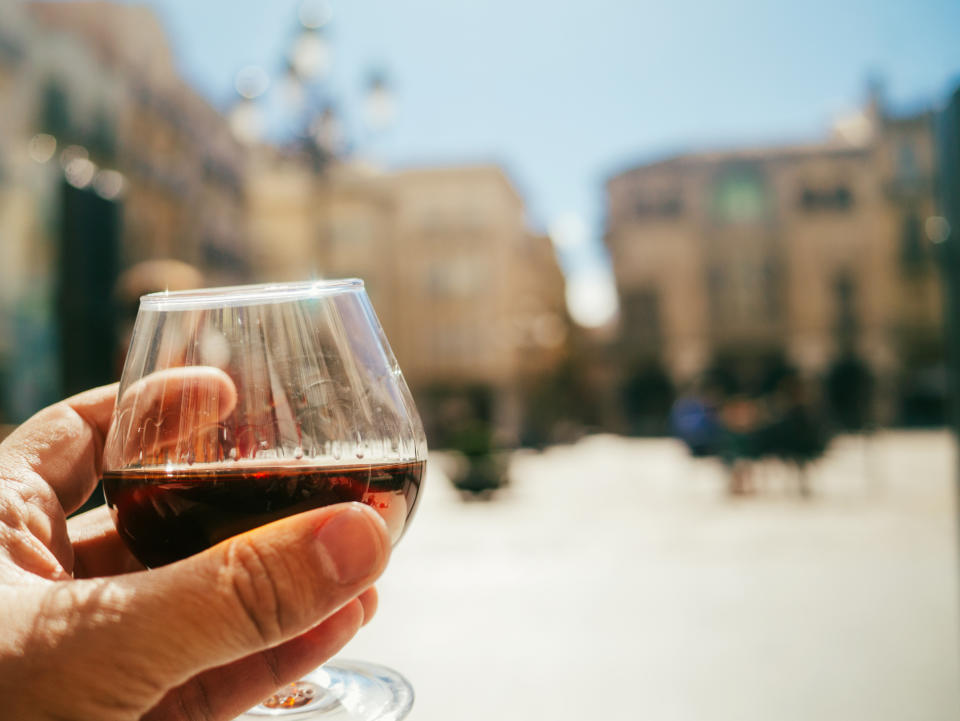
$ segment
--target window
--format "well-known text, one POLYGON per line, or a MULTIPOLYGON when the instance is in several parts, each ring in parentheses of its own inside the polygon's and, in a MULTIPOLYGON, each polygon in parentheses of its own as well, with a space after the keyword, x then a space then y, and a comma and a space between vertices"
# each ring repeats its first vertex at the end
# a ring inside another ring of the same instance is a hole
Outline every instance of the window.
POLYGON ((656 290, 647 288, 628 292, 623 298, 622 312, 623 316, 624 336, 629 340, 630 344, 645 353, 657 353, 662 340, 660 317, 659 298, 656 290))
POLYGON ((762 221, 767 213, 767 192, 759 172, 749 169, 735 169, 726 172, 720 178, 714 190, 713 208, 716 215, 722 222, 745 223, 762 221))
POLYGON ((342 252, 365 253, 370 241, 373 237, 373 230, 368 218, 358 215, 332 219, 327 227, 327 237, 331 251, 337 253, 342 252))
POLYGON ((23 58, 25 51, 20 39, 4 33, 0 33, 0 57, 4 56, 9 60, 15 63, 23 58))
POLYGON ((765 314, 768 320, 775 321, 780 317, 782 302, 782 293, 780 281, 782 277, 779 264, 772 258, 767 258, 762 267, 762 279, 764 298, 764 306, 762 310, 765 314))
POLYGON ((646 218, 671 218, 680 216, 683 212, 683 202, 679 193, 675 193, 659 197, 642 197, 634 204, 634 212, 637 217, 646 218))
POLYGON ((834 280, 834 293, 836 304, 835 328, 841 349, 850 349, 857 333, 857 320, 855 310, 855 302, 856 290, 853 278, 849 272, 843 271, 834 280))
POLYGON ((896 173, 898 180, 905 182, 909 182, 917 180, 919 176, 919 170, 914 145, 909 141, 905 139, 899 142, 897 148, 897 162, 896 173))
POLYGON ((854 202, 853 193, 846 185, 837 185, 831 188, 815 188, 807 187, 801 192, 799 204, 802 209, 809 212, 826 211, 845 211, 851 208, 854 202))
POLYGON ((725 284, 725 277, 722 269, 718 267, 711 267, 708 273, 708 284, 711 294, 721 293, 723 291, 725 284))
POLYGON ((446 267, 439 263, 434 263, 427 270, 427 280, 426 285, 431 295, 437 297, 443 297, 451 293, 449 274, 446 267))
POLYGON ((901 262, 904 268, 909 271, 914 271, 923 266, 926 258, 921 221, 916 211, 911 210, 903 217, 901 236, 901 262))
POLYGON ((727 256, 715 259, 714 264, 708 269, 707 280, 711 317, 715 332, 723 333, 730 327, 737 329, 753 327, 759 322, 775 322, 780 319, 783 305, 781 280, 783 276, 780 265, 776 258, 760 256, 753 254, 739 254, 735 257, 727 256))

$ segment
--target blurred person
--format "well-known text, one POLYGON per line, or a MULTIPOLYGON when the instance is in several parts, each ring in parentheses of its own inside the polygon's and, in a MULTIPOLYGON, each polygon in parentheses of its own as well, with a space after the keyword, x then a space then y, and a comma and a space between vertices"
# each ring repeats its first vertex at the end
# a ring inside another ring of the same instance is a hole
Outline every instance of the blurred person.
MULTIPOLYGON (((308 511, 236 536, 185 560, 147 571, 127 552, 104 507, 66 520, 91 493, 101 474, 102 449, 118 393, 116 384, 87 391, 38 412, 0 445, 0 603, 5 611, 0 634, 0 695, 4 700, 3 717, 20 720, 91 719, 118 721, 196 718, 229 720, 335 654, 375 612, 377 596, 371 584, 385 567, 391 546, 383 520, 365 505, 344 504, 308 511)), ((189 375, 194 388, 204 387, 236 403, 230 378, 215 368, 182 368, 176 372, 189 375)), ((229 400, 220 409, 225 415, 233 409, 229 400)), ((171 387, 164 378, 163 394, 171 387)))
POLYGON ((752 463, 759 457, 758 438, 757 434, 762 422, 762 410, 757 400, 746 395, 734 395, 722 401, 719 413, 722 431, 720 437, 720 456, 728 470, 728 493, 733 496, 751 495, 755 490, 752 463))
POLYGON ((683 394, 676 400, 671 408, 669 417, 671 430, 674 436, 684 442, 693 457, 702 457, 714 455, 719 451, 722 430, 717 413, 718 399, 716 392, 708 387, 700 391, 693 389, 683 394))
POLYGON ((792 372, 781 379, 769 400, 770 418, 761 430, 758 442, 764 455, 774 456, 796 470, 798 490, 801 496, 808 497, 812 491, 809 486, 807 466, 823 454, 829 441, 829 436, 824 415, 815 404, 809 384, 798 373, 792 372))

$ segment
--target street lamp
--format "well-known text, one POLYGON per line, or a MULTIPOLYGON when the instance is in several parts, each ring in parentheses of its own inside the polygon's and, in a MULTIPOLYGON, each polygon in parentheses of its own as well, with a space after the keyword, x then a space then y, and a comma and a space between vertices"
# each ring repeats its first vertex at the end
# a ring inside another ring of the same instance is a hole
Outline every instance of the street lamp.
MULTIPOLYGON (((297 28, 285 57, 283 76, 279 86, 284 113, 297 137, 297 143, 319 173, 334 158, 342 156, 349 146, 330 88, 320 81, 328 75, 332 62, 332 51, 326 36, 326 29, 333 17, 331 6, 323 0, 306 0, 299 6, 297 28)), ((230 124, 239 139, 249 144, 259 140, 263 132, 262 114, 257 103, 270 86, 269 79, 261 68, 249 67, 238 72, 235 85, 240 98, 230 113, 230 124)), ((383 131, 393 120, 395 105, 385 73, 379 70, 369 73, 363 103, 363 123, 373 132, 383 131)))
POLYGON ((243 143, 249 145, 253 144, 260 139, 263 129, 263 121, 261 112, 255 101, 266 92, 270 83, 269 77, 263 69, 257 66, 246 66, 239 71, 235 78, 235 89, 240 98, 229 113, 228 121, 235 136, 243 143))
POLYGON ((298 18, 302 26, 308 29, 317 29, 321 28, 329 23, 333 16, 332 6, 325 0, 305 0, 300 5, 298 9, 298 18))
POLYGON ((301 29, 294 41, 288 56, 289 68, 301 81, 306 82, 311 81, 325 74, 329 68, 331 59, 331 53, 330 48, 320 28, 308 27, 301 24, 301 29))
POLYGON ((389 87, 385 73, 381 70, 374 70, 369 76, 365 101, 365 119, 368 125, 372 130, 379 131, 384 129, 392 122, 395 112, 395 105, 393 95, 389 87))

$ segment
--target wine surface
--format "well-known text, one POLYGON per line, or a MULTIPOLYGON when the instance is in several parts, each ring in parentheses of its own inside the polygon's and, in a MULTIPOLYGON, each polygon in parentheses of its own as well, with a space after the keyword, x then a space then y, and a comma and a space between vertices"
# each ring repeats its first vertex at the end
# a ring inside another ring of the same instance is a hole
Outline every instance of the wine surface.
POLYGON ((103 488, 120 536, 138 559, 148 567, 160 566, 199 552, 227 538, 278 519, 315 508, 343 502, 358 501, 373 507, 386 521, 392 541, 396 543, 414 511, 425 467, 425 461, 363 465, 247 467, 224 469, 140 469, 103 473, 103 488))

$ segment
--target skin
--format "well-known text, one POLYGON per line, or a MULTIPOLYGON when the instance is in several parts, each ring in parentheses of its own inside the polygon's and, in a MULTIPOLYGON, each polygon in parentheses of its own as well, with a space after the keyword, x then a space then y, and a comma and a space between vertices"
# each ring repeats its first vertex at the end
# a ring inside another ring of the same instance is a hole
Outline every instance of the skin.
MULTIPOLYGON (((236 536, 188 559, 147 571, 125 550, 104 507, 66 520, 92 492, 101 474, 104 443, 118 387, 107 386, 82 393, 37 413, 0 445, 0 679, 1 717, 26 721, 64 719, 209 721, 232 718, 334 655, 374 613, 378 601, 372 584, 387 564, 391 545, 383 520, 365 505, 347 504, 309 511, 236 536)), ((231 410, 229 379, 206 371, 196 382, 210 386, 224 402, 221 413, 231 410)))

